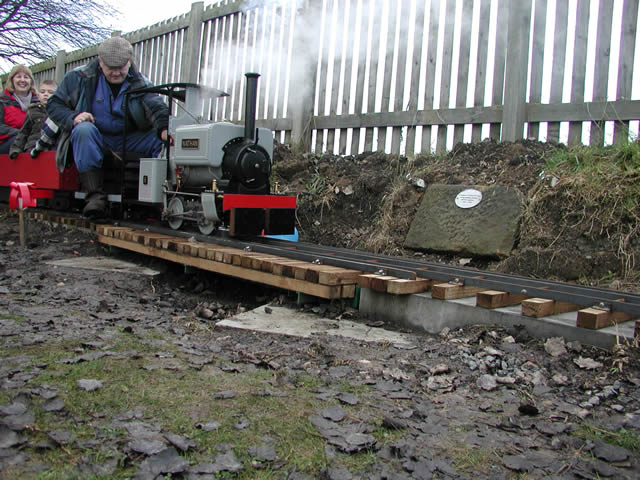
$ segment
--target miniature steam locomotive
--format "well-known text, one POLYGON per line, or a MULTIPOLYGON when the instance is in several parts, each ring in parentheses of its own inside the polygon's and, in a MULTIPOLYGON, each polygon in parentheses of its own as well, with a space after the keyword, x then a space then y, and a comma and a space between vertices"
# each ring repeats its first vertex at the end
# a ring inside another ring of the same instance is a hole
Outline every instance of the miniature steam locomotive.
MULTIPOLYGON (((195 84, 175 83, 139 89, 128 93, 150 92, 167 95, 171 112, 174 100, 178 100, 184 113, 170 118, 169 131, 174 143, 158 158, 140 158, 126 152, 113 153, 112 159, 105 157, 105 186, 112 216, 116 218, 156 218, 164 221, 173 229, 180 229, 187 224, 195 224, 202 234, 209 235, 219 227, 227 228, 230 235, 288 235, 294 233, 296 197, 271 193, 270 178, 273 149, 273 134, 269 129, 255 127, 258 73, 246 73, 245 125, 238 125, 227 122, 205 123, 200 114, 206 102, 228 94, 195 84)), ((13 161, 6 155, 0 155, 0 186, 6 199, 11 182, 33 182, 33 196, 44 199, 37 204, 61 210, 73 209, 85 194, 77 191, 77 172, 74 165, 60 173, 55 166, 54 152, 45 152, 33 160, 26 152, 13 161)))

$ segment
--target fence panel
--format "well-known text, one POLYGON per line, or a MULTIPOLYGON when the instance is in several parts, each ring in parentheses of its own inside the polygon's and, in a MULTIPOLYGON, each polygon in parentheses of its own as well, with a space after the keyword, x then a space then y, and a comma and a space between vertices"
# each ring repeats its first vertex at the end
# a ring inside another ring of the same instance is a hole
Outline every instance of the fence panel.
MULTIPOLYGON (((194 81, 229 92, 230 96, 209 102, 204 111, 205 120, 242 122, 245 72, 256 71, 261 74, 258 92, 257 125, 273 128, 277 139, 313 146, 313 150, 344 154, 370 149, 398 153, 442 152, 458 141, 480 141, 484 137, 501 140, 506 125, 509 138, 519 138, 518 126, 523 116, 528 137, 566 142, 601 145, 628 140, 630 124, 638 126, 637 99, 640 89, 634 87, 635 52, 639 9, 637 0, 529 0, 519 2, 505 0, 254 0, 249 6, 242 0, 222 0, 207 7, 196 1, 188 13, 124 35, 134 45, 134 62, 156 84, 180 81, 194 81), (515 47, 519 61, 530 53, 525 75, 529 87, 520 99, 523 82, 505 98, 507 62, 513 59, 515 47), (509 29, 530 28, 532 33, 508 41, 509 29)), ((37 82, 56 77, 96 58, 97 45, 69 53, 61 51, 57 57, 31 67, 37 82)))

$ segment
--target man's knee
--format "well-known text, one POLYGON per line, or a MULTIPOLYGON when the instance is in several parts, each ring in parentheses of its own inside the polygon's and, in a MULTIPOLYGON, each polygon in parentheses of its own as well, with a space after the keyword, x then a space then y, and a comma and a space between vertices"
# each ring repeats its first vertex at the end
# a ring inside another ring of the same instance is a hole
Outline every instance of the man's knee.
POLYGON ((93 123, 89 122, 82 122, 74 127, 71 133, 71 141, 94 141, 100 138, 101 135, 98 129, 93 123))

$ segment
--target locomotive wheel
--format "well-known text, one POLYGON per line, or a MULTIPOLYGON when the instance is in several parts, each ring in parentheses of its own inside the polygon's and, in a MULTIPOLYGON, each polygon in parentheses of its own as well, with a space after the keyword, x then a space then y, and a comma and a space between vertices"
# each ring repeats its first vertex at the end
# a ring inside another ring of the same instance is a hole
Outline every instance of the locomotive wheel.
POLYGON ((198 222, 198 227, 200 232, 204 235, 209 235, 214 231, 216 226, 215 222, 208 220, 204 218, 201 218, 198 222))
POLYGON ((171 229, 177 230, 181 228, 184 221, 183 217, 184 211, 184 205, 183 201, 181 197, 176 196, 169 201, 168 208, 168 216, 167 221, 171 229))

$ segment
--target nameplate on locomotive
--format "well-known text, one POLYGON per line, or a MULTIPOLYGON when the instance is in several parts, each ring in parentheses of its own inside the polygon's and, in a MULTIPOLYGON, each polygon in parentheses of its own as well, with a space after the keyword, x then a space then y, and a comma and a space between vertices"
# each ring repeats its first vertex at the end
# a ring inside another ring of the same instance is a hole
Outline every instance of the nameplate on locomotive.
POLYGON ((199 139, 197 138, 193 138, 189 139, 185 138, 186 139, 182 139, 181 144, 182 149, 197 150, 199 149, 199 139))

